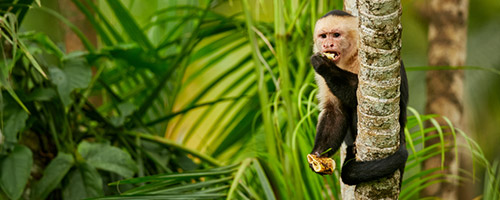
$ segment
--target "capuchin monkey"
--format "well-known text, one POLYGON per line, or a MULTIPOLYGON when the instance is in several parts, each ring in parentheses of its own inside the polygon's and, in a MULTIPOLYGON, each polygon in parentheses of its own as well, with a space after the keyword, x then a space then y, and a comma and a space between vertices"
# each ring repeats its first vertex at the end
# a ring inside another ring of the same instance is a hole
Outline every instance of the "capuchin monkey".
POLYGON ((341 177, 344 183, 350 185, 356 185, 360 183, 374 180, 391 175, 399 168, 402 178, 406 161, 408 156, 404 132, 406 121, 406 111, 408 100, 408 84, 405 70, 402 61, 400 69, 401 79, 400 113, 399 117, 400 129, 400 147, 394 154, 382 159, 370 161, 356 161, 354 145, 357 133, 357 101, 356 92, 358 84, 359 62, 358 57, 358 19, 348 13, 338 10, 332 10, 322 17, 316 23, 314 33, 314 54, 311 58, 311 63, 314 68, 316 81, 319 88, 318 98, 321 110, 317 126, 317 132, 313 149, 310 155, 314 155, 319 158, 331 157, 340 147, 343 140, 347 146, 346 158, 341 170, 341 177))

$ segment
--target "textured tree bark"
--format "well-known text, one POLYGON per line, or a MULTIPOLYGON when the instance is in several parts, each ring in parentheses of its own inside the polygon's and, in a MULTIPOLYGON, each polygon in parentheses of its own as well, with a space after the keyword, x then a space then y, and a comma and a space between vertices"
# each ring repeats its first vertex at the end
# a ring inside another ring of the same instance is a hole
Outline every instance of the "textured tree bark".
MULTIPOLYGON (((343 182, 340 177, 341 195, 343 200, 354 200, 355 195, 355 186, 351 186, 343 183, 343 182)), ((357 0, 344 0, 344 10, 352 15, 357 17, 358 15, 357 4, 357 0)), ((341 167, 345 161, 346 155, 346 150, 347 146, 343 143, 340 149, 341 158, 341 162, 342 162, 340 166, 341 167)))
POLYGON ((344 11, 345 11, 356 17, 359 16, 358 11, 357 4, 357 0, 344 0, 344 6, 343 4, 344 11))
MULTIPOLYGON (((431 0, 428 5, 429 27, 428 37, 429 41, 428 58, 430 66, 461 66, 465 65, 466 51, 468 7, 468 0, 431 0)), ((463 86, 464 72, 461 70, 451 70, 447 71, 428 71, 426 76, 427 90, 427 96, 426 113, 438 114, 447 117, 456 126, 463 129, 463 114, 464 110, 463 101, 463 86)), ((458 195, 458 183, 456 178, 448 178, 447 182, 432 185, 426 188, 422 193, 423 196, 431 196, 446 199, 472 199, 471 187, 463 188, 463 191, 469 191, 468 194, 458 195)), ((444 162, 445 170, 436 173, 452 174, 457 177, 459 168, 458 163, 453 150, 446 153, 444 162)), ((424 170, 439 167, 441 166, 441 156, 436 156, 429 159, 424 162, 424 170)), ((445 144, 453 148, 455 143, 453 136, 450 135, 445 137, 445 144)), ((439 139, 426 141, 425 145, 428 146, 440 142, 439 139)), ((438 118, 438 122, 442 125, 448 125, 444 120, 438 118)), ((438 134, 434 132, 432 134, 438 134)))
MULTIPOLYGON (((401 0, 358 0, 359 26, 360 34, 359 55, 360 63, 359 84, 357 93, 358 99, 358 135, 356 139, 356 160, 366 161, 383 158, 394 153, 399 148, 399 133, 400 129, 399 118, 400 82, 400 55, 402 26, 400 21, 401 13, 401 0)), ((356 185, 355 199, 398 199, 400 190, 399 186, 400 174, 399 169, 392 176, 371 182, 356 185)))

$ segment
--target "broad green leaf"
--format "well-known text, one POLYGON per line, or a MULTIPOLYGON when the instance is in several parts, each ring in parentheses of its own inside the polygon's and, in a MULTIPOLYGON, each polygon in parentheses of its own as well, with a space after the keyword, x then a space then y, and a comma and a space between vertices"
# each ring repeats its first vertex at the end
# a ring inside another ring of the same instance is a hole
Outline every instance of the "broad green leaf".
POLYGON ((31 195, 31 199, 45 199, 59 184, 74 164, 74 160, 72 155, 60 152, 49 164, 44 171, 42 179, 36 183, 32 189, 31 195))
POLYGON ((124 177, 128 178, 132 177, 134 173, 138 170, 136 165, 134 161, 128 153, 116 147, 112 146, 108 144, 95 143, 91 143, 84 141, 78 145, 78 151, 82 157, 86 160, 87 163, 99 169, 105 170, 107 171, 116 173, 124 177))
POLYGON ((103 191, 102 180, 100 175, 94 167, 87 163, 81 163, 78 167, 70 172, 66 180, 66 184, 63 190, 63 200, 77 200, 94 197, 103 196, 103 191))
POLYGON ((19 199, 21 196, 27 183, 28 179, 30 175, 30 171, 33 163, 32 153, 29 148, 21 145, 16 145, 11 153, 6 157, 0 161, 0 185, 2 189, 10 199, 19 199))
POLYGON ((28 118, 28 112, 27 114, 24 110, 18 109, 14 109, 13 113, 8 114, 11 116, 7 116, 7 120, 4 123, 4 128, 2 131, 5 136, 6 141, 14 143, 17 142, 17 133, 25 127, 25 123, 28 118))
POLYGON ((57 86, 57 90, 63 103, 66 107, 71 104, 70 93, 75 89, 82 88, 86 88, 90 82, 92 76, 90 67, 87 65, 86 61, 82 58, 75 58, 65 61, 63 69, 55 68, 50 68, 49 71, 52 83, 57 86))
POLYGON ((70 82, 72 88, 83 88, 87 87, 91 79, 92 73, 91 75, 91 70, 86 61, 84 58, 77 58, 68 60, 64 63, 64 67, 63 70, 69 78, 70 82))

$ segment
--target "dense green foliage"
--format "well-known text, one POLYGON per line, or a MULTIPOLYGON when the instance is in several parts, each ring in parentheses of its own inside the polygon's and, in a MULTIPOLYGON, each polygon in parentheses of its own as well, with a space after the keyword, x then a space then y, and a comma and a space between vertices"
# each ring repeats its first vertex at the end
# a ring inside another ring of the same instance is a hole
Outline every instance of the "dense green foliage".
MULTIPOLYGON (((65 199, 75 199, 99 197, 106 199, 173 199, 177 198, 200 199, 311 199, 340 198, 338 172, 332 176, 319 176, 310 170, 305 157, 312 147, 318 113, 315 96, 317 89, 313 82, 314 76, 308 61, 311 54, 312 28, 317 18, 332 8, 341 8, 342 1, 274 1, 274 6, 266 6, 245 0, 240 2, 194 1, 183 3, 173 1, 155 2, 138 17, 134 6, 144 2, 107 0, 95 1, 71 1, 91 25, 100 41, 95 44, 58 11, 48 7, 32 5, 33 1, 16 1, 0 6, 2 16, 0 20, 2 48, 0 85, 1 89, 2 139, 0 143, 0 198, 65 199), (19 26, 30 12, 46 15, 68 27, 78 36, 85 50, 68 52, 56 42, 54 38, 42 32, 20 31, 19 26)), ((411 107, 406 133, 410 153, 401 194, 401 199, 415 199, 424 186, 445 180, 446 174, 428 175, 441 169, 422 171, 419 163, 433 155, 444 155, 444 142, 431 146, 423 146, 426 132, 439 131, 441 139, 444 134, 463 135, 470 144, 465 149, 473 153, 474 160, 486 169, 485 197, 498 198, 497 164, 491 166, 479 146, 461 131, 437 125, 433 115, 421 115, 411 107), (432 128, 423 128, 425 121, 436 125, 432 128)))

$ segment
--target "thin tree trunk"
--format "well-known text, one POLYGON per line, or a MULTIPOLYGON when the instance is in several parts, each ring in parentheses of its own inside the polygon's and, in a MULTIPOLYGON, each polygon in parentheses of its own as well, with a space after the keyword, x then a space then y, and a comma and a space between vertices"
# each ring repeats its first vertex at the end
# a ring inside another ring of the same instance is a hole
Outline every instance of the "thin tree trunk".
POLYGON ((357 0, 344 0, 344 10, 354 16, 358 17, 358 11, 357 2, 358 4, 357 0))
MULTIPOLYGON (((59 1, 59 6, 61 9, 61 13, 73 24, 78 27, 89 40, 92 44, 97 45, 97 36, 94 29, 89 21, 75 5, 69 0, 59 1)), ((84 51, 85 49, 84 45, 81 42, 77 35, 67 26, 63 25, 62 27, 64 31, 64 36, 66 52, 69 53, 75 51, 84 51)))
MULTIPOLYGON (((80 30, 81 30, 85 37, 96 47, 98 43, 97 35, 93 26, 86 17, 78 8, 74 3, 69 0, 64 0, 59 2, 59 6, 61 9, 60 11, 63 15, 67 19, 80 30)), ((66 53, 70 53, 76 51, 85 51, 86 49, 76 34, 67 26, 61 23, 61 26, 64 31, 64 41, 66 53)), ((102 96, 90 96, 88 99, 93 105, 98 106, 102 104, 102 96)), ((94 75, 96 72, 96 68, 92 66, 92 74, 94 75)), ((87 5, 83 1, 82 4, 87 5)))
MULTIPOLYGON (((465 65, 467 32, 468 4, 468 0, 431 0, 428 7, 429 25, 429 47, 428 51, 429 65, 434 66, 461 66, 465 65)), ((463 101, 463 86, 464 72, 461 70, 451 70, 447 71, 427 71, 427 98, 426 113, 438 114, 445 117, 449 118, 453 125, 463 129, 463 114, 464 110, 463 101)), ((421 195, 437 197, 444 199, 458 199, 459 196, 463 199, 471 199, 470 186, 462 191, 470 191, 466 194, 458 196, 458 190, 457 179, 449 175, 446 182, 432 185, 426 188, 421 195)), ((445 170, 436 173, 441 173, 450 174, 456 177, 459 169, 458 162, 453 150, 446 152, 444 164, 445 170)), ((436 156, 424 162, 424 170, 439 167, 441 166, 441 156, 436 156)), ((445 144, 452 148, 455 143, 453 136, 449 135, 445 137, 445 144)), ((426 141, 425 145, 428 146, 440 142, 439 139, 426 141)), ((442 119, 438 119, 439 124, 447 126, 448 124, 442 119)))
MULTIPOLYGON (((351 186, 343 183, 341 179, 340 181, 341 191, 341 195, 343 200, 353 200, 355 195, 355 186, 351 186)), ((357 2, 357 0, 344 0, 344 10, 354 16, 358 17, 357 2)), ((346 156, 346 149, 347 147, 345 143, 342 143, 340 150, 341 162, 341 167, 344 164, 346 156)))
MULTIPOLYGON (((400 69, 401 32, 402 28, 400 21, 401 13, 401 5, 400 0, 380 0, 376 1, 366 0, 358 0, 358 4, 360 39, 359 51, 360 67, 358 92, 358 135, 356 139, 356 160, 366 161, 383 158, 392 154, 398 149, 400 142, 399 134, 400 129, 399 118, 400 109, 399 104, 401 78, 399 73, 400 69)), ((355 199, 398 199, 399 193, 400 172, 398 169, 391 177, 356 185, 355 199)))

